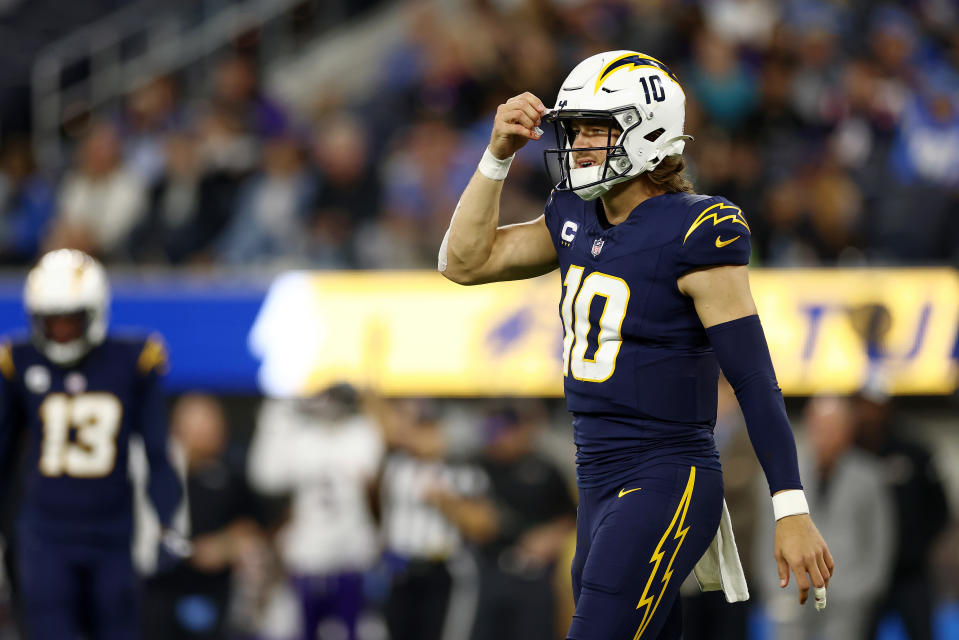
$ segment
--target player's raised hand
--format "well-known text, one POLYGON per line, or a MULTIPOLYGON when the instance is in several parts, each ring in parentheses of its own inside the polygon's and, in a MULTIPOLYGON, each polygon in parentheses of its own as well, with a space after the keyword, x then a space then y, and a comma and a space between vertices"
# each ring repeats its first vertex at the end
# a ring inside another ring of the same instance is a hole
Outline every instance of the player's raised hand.
POLYGON ((530 92, 526 92, 513 97, 497 108, 489 147, 492 154, 501 160, 510 157, 530 140, 538 140, 542 135, 535 130, 540 125, 542 116, 546 113, 547 109, 541 100, 530 92))
POLYGON ((825 590, 834 571, 834 562, 827 545, 808 514, 798 514, 784 517, 777 521, 775 537, 774 552, 777 563, 781 588, 788 586, 790 569, 795 576, 799 592, 799 603, 804 604, 807 600, 811 584, 817 591, 817 609, 822 609, 825 605, 825 590))

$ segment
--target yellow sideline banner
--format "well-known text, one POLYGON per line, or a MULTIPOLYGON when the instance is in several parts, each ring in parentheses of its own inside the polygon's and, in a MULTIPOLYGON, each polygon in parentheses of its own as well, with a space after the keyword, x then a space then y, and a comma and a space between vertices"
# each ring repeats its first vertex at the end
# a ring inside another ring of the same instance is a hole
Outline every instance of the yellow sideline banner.
MULTIPOLYGON (((533 280, 465 287, 452 284, 435 272, 291 272, 282 275, 272 284, 250 335, 250 350, 261 360, 260 385, 266 393, 283 396, 309 394, 339 380, 372 387, 387 395, 483 396, 562 396, 562 330, 558 312, 560 282, 556 272, 533 280)), ((751 283, 783 392, 792 395, 853 392, 878 371, 890 391, 899 394, 948 394, 957 388, 956 355, 959 326, 959 272, 943 269, 807 270, 752 270, 751 283)))

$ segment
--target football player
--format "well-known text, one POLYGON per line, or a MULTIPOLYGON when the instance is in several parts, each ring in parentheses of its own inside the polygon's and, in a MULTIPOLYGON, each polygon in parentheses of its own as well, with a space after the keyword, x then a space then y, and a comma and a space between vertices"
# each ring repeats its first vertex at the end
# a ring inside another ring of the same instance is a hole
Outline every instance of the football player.
POLYGON ((264 494, 292 493, 291 515, 281 531, 279 549, 300 607, 301 628, 298 637, 308 640, 327 635, 319 630, 329 625, 339 629, 344 640, 357 640, 358 623, 364 602, 363 573, 374 566, 379 553, 376 527, 369 508, 368 497, 383 455, 383 442, 377 425, 361 411, 359 394, 348 384, 335 384, 313 398, 291 399, 266 399, 262 405, 248 456, 248 474, 253 485, 264 494))
POLYGON ((182 494, 181 483, 168 458, 167 424, 160 380, 166 366, 166 350, 157 337, 108 337, 109 286, 103 267, 83 252, 63 249, 45 254, 27 276, 23 300, 31 322, 29 336, 15 337, 0 344, 0 457, 25 429, 27 461, 17 523, 16 544, 19 585, 29 637, 35 640, 68 640, 84 635, 95 640, 137 638, 139 622, 131 544, 133 529, 133 494, 127 468, 129 439, 135 434, 142 438, 150 465, 149 493, 169 544, 177 537, 171 524, 182 494))
MULTIPOLYGON (((714 539, 724 511, 722 474, 712 434, 717 408, 717 381, 720 367, 736 392, 751 439, 767 478, 777 519, 774 554, 783 588, 794 573, 802 604, 813 585, 817 607, 825 606, 825 590, 835 564, 808 512, 798 471, 796 448, 749 285, 750 227, 740 208, 722 197, 695 194, 683 171, 685 97, 676 76, 660 61, 636 51, 611 51, 584 59, 563 82, 553 110, 529 92, 516 96, 497 108, 489 146, 458 204, 439 254, 439 270, 455 283, 472 284, 532 277, 560 268, 562 291, 559 313, 564 328, 563 367, 567 405, 572 414, 579 493, 576 554, 572 572, 576 609, 568 640, 614 640, 681 637, 678 589, 714 539), (546 151, 547 161, 560 172, 542 216, 526 223, 497 228, 500 192, 514 154, 529 141, 541 139, 543 122, 555 125, 558 147, 546 151)), ((733 544, 720 551, 738 569, 738 576, 721 576, 728 600, 746 599, 745 590, 731 587, 742 574, 733 544)))

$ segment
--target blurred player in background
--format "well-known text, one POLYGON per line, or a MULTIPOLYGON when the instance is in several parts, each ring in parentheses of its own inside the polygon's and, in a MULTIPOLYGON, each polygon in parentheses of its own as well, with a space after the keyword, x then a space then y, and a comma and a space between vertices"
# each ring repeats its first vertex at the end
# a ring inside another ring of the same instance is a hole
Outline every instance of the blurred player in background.
POLYGON ((109 288, 103 267, 87 255, 73 250, 58 250, 44 255, 27 277, 23 300, 30 319, 30 335, 4 341, 0 351, 0 458, 24 430, 28 441, 23 494, 20 499, 16 538, 19 587, 30 637, 35 640, 66 640, 83 635, 97 640, 137 638, 139 623, 136 580, 132 564, 133 496, 127 468, 129 441, 134 435, 142 438, 150 467, 149 494, 163 528, 167 551, 179 554, 187 552, 171 525, 182 495, 182 486, 168 458, 168 430, 161 381, 167 362, 166 349, 156 336, 107 336, 109 288))
POLYGON ((369 495, 383 455, 383 441, 376 423, 361 411, 357 392, 349 385, 337 384, 315 397, 289 400, 267 399, 262 406, 250 450, 248 464, 249 476, 253 487, 266 494, 292 493, 291 515, 280 534, 279 547, 300 607, 301 620, 299 637, 308 640, 315 639, 322 624, 325 633, 356 640, 358 620, 364 606, 363 575, 379 558, 379 544, 369 504, 369 495))
MULTIPOLYGON (((849 399, 844 397, 815 396, 806 404, 803 417, 804 446, 800 451, 800 464, 809 494, 809 503, 815 509, 820 526, 845 564, 843 570, 833 581, 833 592, 829 608, 821 614, 787 605, 788 594, 776 589, 776 577, 768 572, 758 572, 757 580, 778 640, 804 640, 810 638, 823 638, 827 640, 868 640, 876 636, 868 631, 870 617, 881 595, 887 588, 893 567, 896 526, 893 504, 884 481, 882 467, 877 457, 854 446, 856 418, 849 399)), ((768 513, 757 521, 757 538, 762 542, 755 550, 760 551, 774 537, 768 513)))
POLYGON ((765 471, 776 513, 775 555, 783 588, 794 572, 802 604, 814 585, 818 608, 825 605, 825 590, 834 567, 830 551, 810 518, 801 485, 794 441, 748 281, 751 229, 739 208, 723 198, 695 194, 683 171, 685 96, 675 75, 661 62, 634 50, 600 53, 580 63, 564 81, 552 111, 530 92, 514 97, 497 109, 489 147, 460 199, 439 253, 438 269, 456 283, 473 284, 533 277, 560 268, 563 285, 560 313, 564 328, 563 369, 568 410, 572 411, 580 497, 573 585, 576 612, 567 637, 571 640, 617 640, 621 638, 680 638, 682 628, 678 587, 708 549, 711 566, 696 574, 704 586, 723 589, 731 602, 749 597, 724 507, 722 473, 712 433, 716 418, 718 373, 721 367, 738 397, 752 442, 765 471), (497 228, 500 192, 514 154, 530 140, 540 140, 542 122, 554 123, 558 148, 546 152, 562 176, 547 203, 544 215, 527 223, 497 228))

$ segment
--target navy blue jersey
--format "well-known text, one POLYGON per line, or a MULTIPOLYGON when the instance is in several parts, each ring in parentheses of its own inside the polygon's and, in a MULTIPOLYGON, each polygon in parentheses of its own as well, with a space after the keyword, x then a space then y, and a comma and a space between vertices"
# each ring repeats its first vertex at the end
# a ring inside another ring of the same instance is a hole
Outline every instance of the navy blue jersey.
POLYGON ((166 350, 158 337, 108 338, 73 367, 63 368, 52 363, 26 339, 16 339, 0 344, 0 456, 21 429, 26 429, 27 445, 23 494, 20 499, 19 531, 41 541, 128 545, 133 533, 133 495, 128 473, 128 448, 130 436, 138 433, 142 437, 150 464, 150 495, 162 524, 169 525, 181 496, 181 484, 168 459, 167 422, 160 377, 166 365, 166 350))
POLYGON ((688 457, 688 463, 702 465, 705 458, 719 466, 711 434, 716 418, 719 367, 691 299, 678 291, 677 278, 698 267, 747 264, 750 253, 750 231, 740 209, 721 197, 680 193, 660 195, 642 202, 620 225, 609 225, 598 201, 585 202, 572 192, 554 192, 546 206, 545 217, 558 257, 564 289, 559 308, 564 328, 564 374, 567 405, 572 414, 580 482, 584 487, 619 469, 665 454, 688 457))

